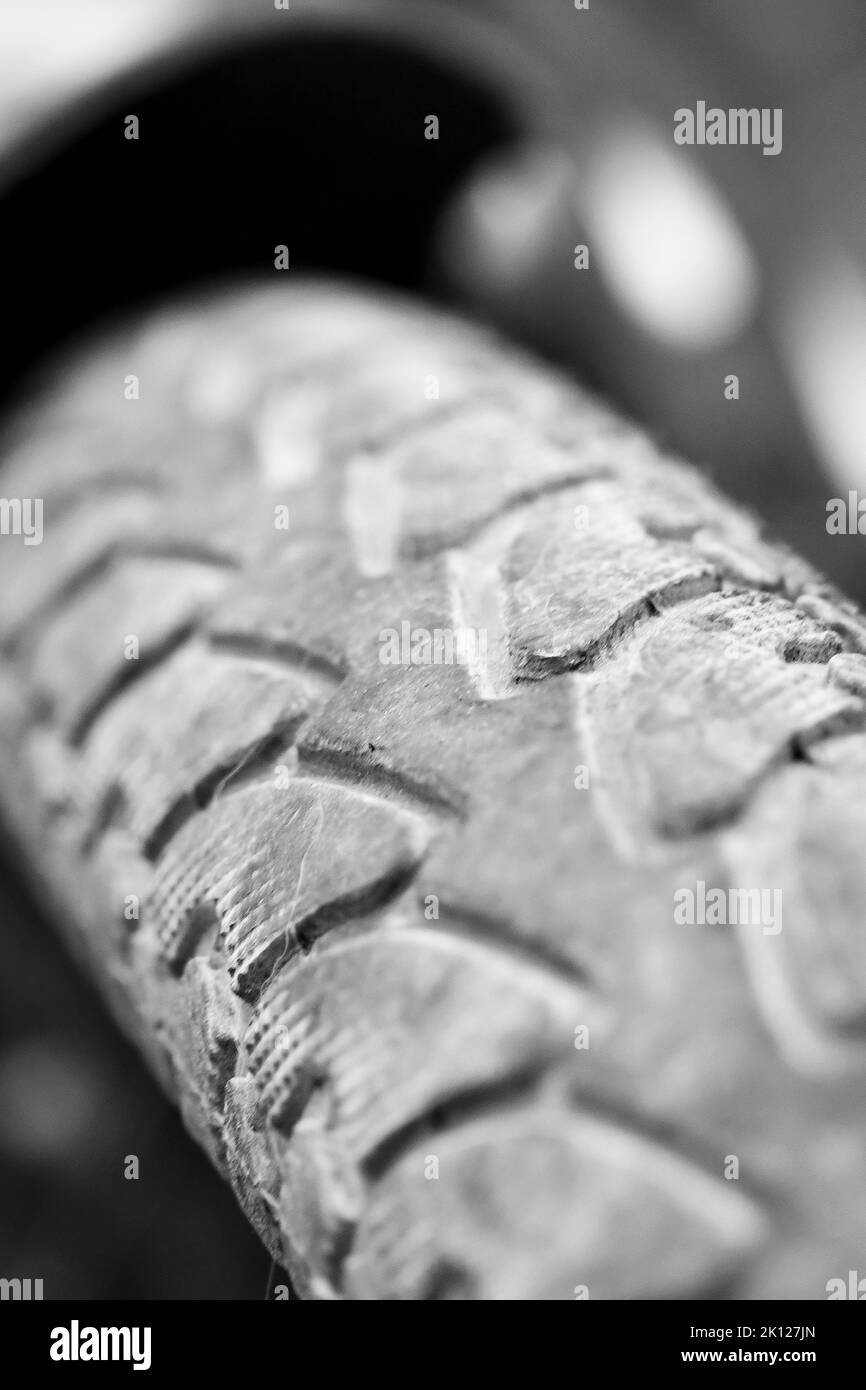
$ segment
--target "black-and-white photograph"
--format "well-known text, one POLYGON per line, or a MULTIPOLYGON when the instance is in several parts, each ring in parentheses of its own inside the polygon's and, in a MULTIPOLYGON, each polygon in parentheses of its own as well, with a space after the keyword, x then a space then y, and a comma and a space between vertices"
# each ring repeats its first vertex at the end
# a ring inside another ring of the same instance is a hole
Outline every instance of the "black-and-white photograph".
MULTIPOLYGON (((107 1361, 165 1374, 172 1304, 322 1301, 571 1301, 580 1337, 614 1337, 645 1372, 694 1362, 831 1363, 851 1325, 821 1305, 866 1297, 866 13, 858 0, 6 0, 0 6, 0 868, 0 1313, 26 1367, 107 1361)), ((295 1309, 259 1314, 274 1339, 306 1329, 295 1309)), ((222 1314, 206 1307, 192 1316, 217 1335, 222 1314)))

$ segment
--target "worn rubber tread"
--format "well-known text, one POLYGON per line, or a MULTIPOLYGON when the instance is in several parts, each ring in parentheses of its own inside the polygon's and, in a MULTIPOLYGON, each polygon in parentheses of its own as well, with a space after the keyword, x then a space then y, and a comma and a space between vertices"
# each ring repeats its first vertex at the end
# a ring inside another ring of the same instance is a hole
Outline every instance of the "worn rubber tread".
POLYGON ((328 283, 234 289, 162 309, 61 367, 5 431, 4 495, 44 497, 43 545, 0 544, 0 803, 68 932, 265 1240, 305 1296, 323 1298, 824 1297, 827 1280, 859 1266, 866 1232, 863 1096, 866 1079, 866 859, 866 620, 816 573, 762 536, 759 524, 587 394, 481 331, 414 304, 328 283), (782 890, 783 931, 675 923, 674 893, 698 884, 782 890), (382 663, 383 633, 482 630, 487 654, 442 664, 382 663), (127 374, 139 376, 141 399, 123 399, 127 374))

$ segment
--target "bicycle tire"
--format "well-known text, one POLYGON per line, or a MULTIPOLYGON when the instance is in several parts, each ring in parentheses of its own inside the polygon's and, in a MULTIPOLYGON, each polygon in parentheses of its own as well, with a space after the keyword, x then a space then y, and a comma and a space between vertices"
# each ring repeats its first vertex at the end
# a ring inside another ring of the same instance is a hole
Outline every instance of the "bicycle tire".
POLYGON ((479 328, 409 300, 330 282, 262 283, 195 295, 145 315, 60 364, 5 428, 3 497, 44 500, 42 544, 0 538, 0 797, 8 829, 62 928, 302 1296, 329 1299, 819 1298, 861 1258, 866 1227, 864 1123, 866 980, 863 949, 866 624, 853 605, 706 481, 571 382, 479 328), (785 917, 734 924, 676 920, 678 893, 778 889, 785 917))

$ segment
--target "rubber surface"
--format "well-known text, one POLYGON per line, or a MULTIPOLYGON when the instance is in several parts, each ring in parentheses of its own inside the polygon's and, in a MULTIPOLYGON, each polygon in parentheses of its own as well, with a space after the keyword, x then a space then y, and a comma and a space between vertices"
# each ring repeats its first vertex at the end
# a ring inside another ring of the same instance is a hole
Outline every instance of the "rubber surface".
POLYGON ((861 1266, 865 1227, 866 956, 865 621, 816 574, 762 538, 758 524, 588 396, 485 334, 415 305, 333 285, 267 286, 177 304, 77 355, 5 431, 2 496, 44 499, 44 542, 0 537, 0 796, 8 825, 56 906, 58 920, 179 1103, 189 1127, 230 1179, 249 1217, 306 1297, 379 1298, 826 1297, 826 1282, 861 1266), (765 891, 747 922, 717 925, 702 906, 712 892, 765 891), (684 889, 693 895, 694 923, 677 918, 684 889))

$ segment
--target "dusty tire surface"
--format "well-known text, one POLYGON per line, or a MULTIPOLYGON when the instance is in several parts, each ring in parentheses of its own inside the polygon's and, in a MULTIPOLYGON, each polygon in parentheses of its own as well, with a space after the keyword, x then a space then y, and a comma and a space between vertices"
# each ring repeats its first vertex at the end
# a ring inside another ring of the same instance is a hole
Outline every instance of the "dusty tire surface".
POLYGON ((758 523, 590 396, 491 336, 420 305, 335 284, 266 285, 183 300, 109 334, 64 366, 4 429, 0 491, 5 499, 43 499, 43 543, 0 538, 0 803, 8 830, 54 905, 59 924, 166 1085, 266 1243, 306 1297, 364 1299, 826 1298, 827 1281, 862 1267, 866 1222, 866 955, 862 946, 866 887, 866 621, 809 567, 763 538, 758 523))

